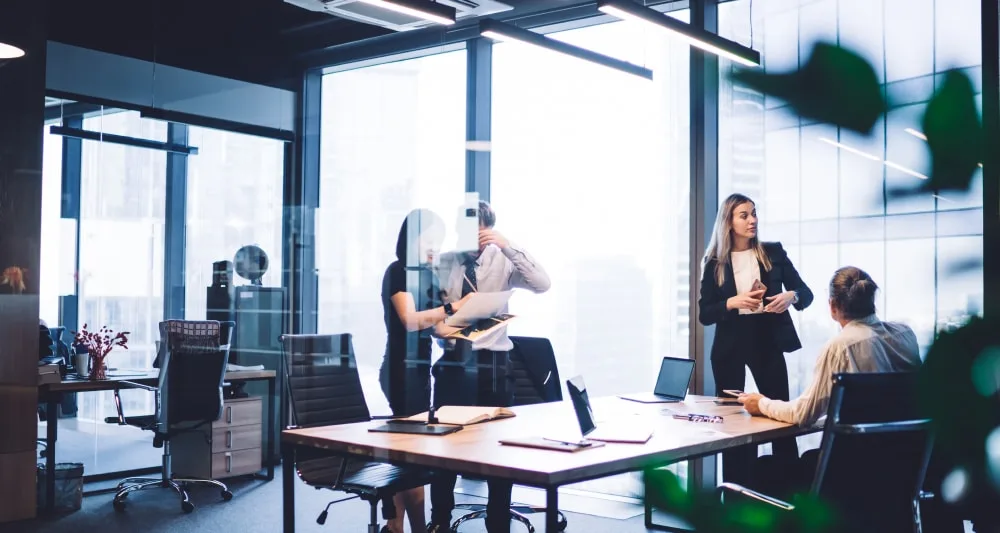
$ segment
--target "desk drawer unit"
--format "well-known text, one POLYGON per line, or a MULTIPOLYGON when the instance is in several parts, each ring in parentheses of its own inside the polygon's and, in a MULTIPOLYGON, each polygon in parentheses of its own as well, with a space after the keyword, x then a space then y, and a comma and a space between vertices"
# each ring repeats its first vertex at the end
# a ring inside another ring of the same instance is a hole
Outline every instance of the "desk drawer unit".
POLYGON ((227 452, 223 452, 212 454, 212 479, 224 478, 241 475, 257 473, 261 468, 261 450, 258 448, 227 452))
POLYGON ((221 428, 237 426, 254 425, 262 425, 262 399, 258 397, 254 398, 246 398, 232 399, 225 401, 222 415, 219 420, 213 422, 212 428, 221 428))
POLYGON ((212 479, 218 479, 256 473, 261 469, 262 427, 262 399, 258 397, 225 400, 221 419, 197 431, 178 434, 172 440, 173 469, 176 476, 212 479))
POLYGON ((212 434, 212 453, 259 448, 261 447, 262 437, 262 428, 261 424, 218 428, 213 429, 212 434))

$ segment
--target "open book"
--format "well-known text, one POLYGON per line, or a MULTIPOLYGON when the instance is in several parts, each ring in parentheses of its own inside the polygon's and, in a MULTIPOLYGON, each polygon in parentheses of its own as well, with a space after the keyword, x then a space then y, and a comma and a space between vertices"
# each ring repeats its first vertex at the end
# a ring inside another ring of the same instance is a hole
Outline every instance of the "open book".
POLYGON ((502 314, 489 318, 481 319, 470 325, 462 329, 447 335, 447 338, 464 339, 470 341, 475 341, 480 338, 495 331, 497 328, 506 327, 507 323, 515 317, 515 315, 507 314, 502 314))
MULTIPOLYGON (((435 415, 440 423, 444 424, 461 425, 468 425, 493 420, 514 417, 515 413, 507 408, 499 407, 473 406, 442 406, 435 411, 435 415)), ((405 419, 406 421, 423 422, 427 420, 428 413, 424 412, 405 419)))

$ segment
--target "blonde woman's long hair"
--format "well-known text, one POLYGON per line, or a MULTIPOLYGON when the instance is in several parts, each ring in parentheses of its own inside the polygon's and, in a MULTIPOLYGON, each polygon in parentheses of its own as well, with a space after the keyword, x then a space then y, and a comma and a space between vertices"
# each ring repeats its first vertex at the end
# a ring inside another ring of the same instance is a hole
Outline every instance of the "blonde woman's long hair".
MULTIPOLYGON (((716 260, 714 275, 718 286, 722 286, 725 279, 725 266, 731 262, 730 254, 733 248, 732 227, 734 214, 737 207, 745 203, 755 204, 750 198, 742 194, 734 193, 725 199, 718 212, 714 227, 713 233, 703 259, 703 269, 712 259, 716 260)), ((764 267, 765 271, 770 271, 772 266, 760 240, 756 236, 750 239, 750 246, 758 260, 764 267)))

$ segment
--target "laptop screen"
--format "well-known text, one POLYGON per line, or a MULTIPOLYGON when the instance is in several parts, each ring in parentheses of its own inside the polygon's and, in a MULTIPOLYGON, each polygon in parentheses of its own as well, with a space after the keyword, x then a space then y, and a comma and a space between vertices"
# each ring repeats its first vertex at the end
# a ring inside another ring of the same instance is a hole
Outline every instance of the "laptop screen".
POLYGON ((666 396, 674 398, 683 399, 686 395, 694 368, 694 361, 690 359, 664 357, 661 363, 661 366, 654 390, 654 394, 662 396, 666 396))
POLYGON ((582 376, 577 376, 566 381, 567 387, 580 427, 582 435, 585 437, 596 429, 596 425, 586 389, 582 376))

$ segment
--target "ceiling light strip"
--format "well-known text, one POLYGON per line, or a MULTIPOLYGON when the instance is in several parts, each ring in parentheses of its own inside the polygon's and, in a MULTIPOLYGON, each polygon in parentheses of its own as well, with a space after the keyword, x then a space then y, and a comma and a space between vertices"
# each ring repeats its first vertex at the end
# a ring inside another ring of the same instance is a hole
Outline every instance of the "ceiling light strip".
POLYGON ((673 35, 682 39, 692 46, 750 67, 759 66, 761 62, 760 53, 752 49, 708 31, 698 28, 659 12, 651 8, 640 5, 628 0, 599 0, 597 4, 600 11, 620 19, 641 22, 668 31, 673 35))
POLYGON ((647 79, 653 79, 653 73, 650 69, 570 44, 527 30, 505 23, 490 19, 480 20, 480 35, 498 41, 514 41, 547 49, 647 79))

